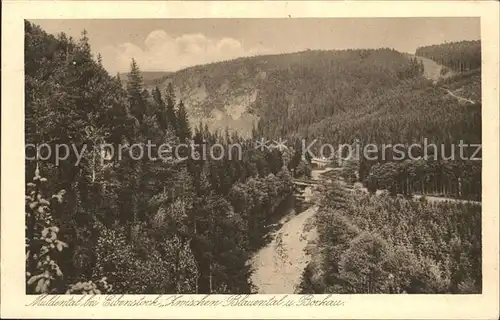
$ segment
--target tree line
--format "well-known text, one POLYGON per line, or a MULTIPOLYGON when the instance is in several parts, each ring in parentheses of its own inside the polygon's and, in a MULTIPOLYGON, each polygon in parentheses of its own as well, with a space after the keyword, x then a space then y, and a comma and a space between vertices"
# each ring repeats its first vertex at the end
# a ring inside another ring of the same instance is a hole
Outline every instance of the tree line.
POLYGON ((417 193, 420 194, 471 200, 481 200, 481 175, 482 171, 481 162, 473 160, 461 161, 443 161, 425 160, 421 159, 414 161, 408 160, 401 162, 388 162, 378 163, 370 167, 369 172, 364 174, 363 182, 370 192, 374 192, 377 190, 387 190, 391 195, 402 194, 409 197, 417 193))

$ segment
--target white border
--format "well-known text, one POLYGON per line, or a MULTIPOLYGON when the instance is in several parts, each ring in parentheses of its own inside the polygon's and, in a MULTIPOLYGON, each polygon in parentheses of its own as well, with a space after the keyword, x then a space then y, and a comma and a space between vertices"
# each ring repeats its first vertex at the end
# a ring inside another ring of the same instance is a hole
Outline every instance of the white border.
POLYGON ((2 22, 2 162, 1 236, 1 317, 64 318, 104 318, 282 318, 295 319, 318 318, 449 319, 497 319, 499 314, 499 257, 499 200, 499 101, 498 97, 499 61, 499 4, 495 1, 391 1, 321 2, 285 1, 261 2, 250 1, 210 2, 109 1, 105 2, 91 1, 3 1, 2 22), (24 19, 41 19, 168 18, 237 18, 363 17, 481 17, 481 36, 483 48, 483 278, 483 295, 338 295, 339 299, 346 302, 343 307, 291 307, 287 308, 257 307, 183 307, 159 308, 137 307, 132 308, 40 307, 34 308, 25 306, 33 298, 25 296, 24 261, 24 250, 18 250, 24 246, 24 216, 23 212, 24 184, 24 49, 24 19))

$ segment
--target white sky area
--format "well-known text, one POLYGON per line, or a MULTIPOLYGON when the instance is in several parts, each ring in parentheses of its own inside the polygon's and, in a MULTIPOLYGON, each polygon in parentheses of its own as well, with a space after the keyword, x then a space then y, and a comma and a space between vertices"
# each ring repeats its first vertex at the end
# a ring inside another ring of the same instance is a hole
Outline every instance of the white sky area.
POLYGON ((162 71, 166 69, 180 69, 194 65, 205 64, 211 62, 233 59, 239 57, 259 55, 273 52, 272 50, 261 47, 249 47, 245 48, 241 42, 233 38, 226 37, 219 39, 209 38, 201 33, 191 34, 184 34, 179 37, 175 37, 169 34, 164 30, 153 30, 146 38, 143 45, 141 46, 128 42, 116 45, 112 45, 104 47, 101 53, 108 69, 113 72, 126 70, 129 68, 131 59, 135 58, 142 70, 162 71), (168 68, 170 63, 175 61, 175 66, 168 68))
POLYGON ((480 40, 480 18, 293 18, 291 19, 186 19, 72 20, 32 20, 49 33, 56 34, 62 32, 78 40, 83 29, 87 30, 93 53, 102 55, 104 66, 112 73, 129 71, 131 59, 135 58, 142 71, 174 71, 190 66, 248 56, 294 52, 310 49, 349 49, 390 47, 402 52, 414 53, 417 47, 426 45, 465 40, 480 40))

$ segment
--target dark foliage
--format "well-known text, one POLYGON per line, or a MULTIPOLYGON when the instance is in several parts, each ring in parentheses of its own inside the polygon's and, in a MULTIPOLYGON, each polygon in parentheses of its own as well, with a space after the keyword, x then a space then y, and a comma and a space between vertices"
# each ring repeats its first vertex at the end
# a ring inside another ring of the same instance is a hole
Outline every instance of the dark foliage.
MULTIPOLYGON (((48 190, 66 189, 65 200, 51 211, 53 218, 47 228, 57 227, 60 240, 68 249, 54 255, 53 259, 63 275, 49 285, 43 280, 37 292, 65 292, 68 284, 78 283, 69 293, 81 292, 82 280, 103 278, 112 283, 113 293, 247 293, 253 291, 249 278, 251 271, 246 263, 260 241, 257 235, 265 234, 265 221, 275 214, 275 205, 291 194, 291 178, 283 164, 281 152, 254 151, 253 145, 234 134, 230 137, 210 132, 204 126, 192 133, 184 103, 176 101, 173 85, 163 93, 157 87, 151 92, 145 89, 139 67, 133 59, 125 88, 118 77, 111 77, 93 57, 85 32, 78 43, 62 34, 56 37, 47 34, 37 26, 26 21, 25 45, 26 85, 26 143, 48 143, 54 151, 58 143, 73 146, 84 155, 79 161, 74 152, 56 165, 54 155, 44 161, 26 161, 26 181, 33 179, 36 166, 48 179, 45 186, 48 190), (165 142, 173 146, 193 138, 197 144, 210 146, 219 143, 232 152, 223 155, 219 161, 193 157, 184 160, 174 157, 159 158, 158 146, 165 142), (138 156, 139 149, 131 146, 152 143, 151 158, 138 156), (121 155, 102 153, 102 145, 113 146, 115 151, 124 146, 121 155), (241 151, 228 146, 237 143, 242 146, 241 151), (244 208, 235 199, 239 197, 244 198, 244 208)), ((26 235, 35 252, 41 250, 33 239, 43 228, 35 232, 30 226, 26 235)), ((35 260, 27 260, 27 268, 35 273, 35 260)), ((88 292, 96 292, 91 285, 88 292)))

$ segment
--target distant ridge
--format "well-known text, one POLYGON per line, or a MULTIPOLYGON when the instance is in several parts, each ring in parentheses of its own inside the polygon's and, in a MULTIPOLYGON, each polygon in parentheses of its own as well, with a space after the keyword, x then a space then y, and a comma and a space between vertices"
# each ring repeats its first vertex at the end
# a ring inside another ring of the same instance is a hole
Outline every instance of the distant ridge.
MULTIPOLYGON (((162 81, 161 80, 161 79, 167 76, 172 74, 174 72, 164 71, 142 71, 141 73, 143 77, 144 83, 147 86, 154 86, 162 81)), ((124 73, 119 73, 120 78, 123 84, 126 84, 128 76, 128 72, 124 73)))
MULTIPOLYGON (((402 118, 407 118, 413 109, 404 111, 391 105, 401 105, 392 98, 399 95, 406 104, 414 98, 433 100, 432 105, 447 94, 440 88, 432 99, 427 91, 436 86, 451 90, 448 97, 455 101, 460 96, 459 102, 469 101, 480 102, 480 72, 473 75, 464 74, 431 58, 409 53, 402 53, 390 48, 379 49, 327 50, 309 50, 292 53, 254 56, 193 66, 174 72, 143 72, 144 84, 148 90, 158 87, 163 94, 169 83, 173 84, 177 101, 182 100, 186 106, 192 125, 198 125, 200 121, 208 125, 210 130, 237 130, 241 136, 248 136, 257 125, 267 136, 282 136, 290 134, 307 135, 307 132, 322 132, 323 137, 339 131, 326 128, 341 126, 357 115, 364 115, 356 121, 362 127, 361 122, 373 123, 370 117, 375 117, 380 122, 388 117, 379 118, 376 114, 385 112, 400 113, 402 118), (389 99, 382 106, 376 101, 389 99), (462 75, 459 82, 456 77, 462 75), (418 88, 424 91, 414 91, 418 88)), ((127 73, 120 75, 123 83, 127 82, 127 73)), ((438 109, 430 109, 427 114, 433 114, 438 109)))

